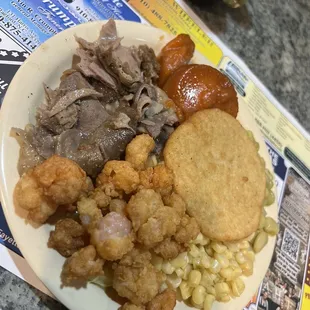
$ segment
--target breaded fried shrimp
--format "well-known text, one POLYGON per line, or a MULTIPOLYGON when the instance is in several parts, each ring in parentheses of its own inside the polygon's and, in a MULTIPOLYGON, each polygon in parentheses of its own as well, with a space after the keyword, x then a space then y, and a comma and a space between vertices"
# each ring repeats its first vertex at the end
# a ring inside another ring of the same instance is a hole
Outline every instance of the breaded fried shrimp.
POLYGON ((187 215, 184 215, 181 220, 180 224, 174 237, 177 242, 180 243, 187 245, 190 241, 195 239, 198 235, 200 231, 199 226, 195 218, 191 217, 187 215))
POLYGON ((164 281, 164 277, 162 273, 157 270, 150 262, 151 258, 151 254, 147 251, 134 248, 132 251, 125 255, 121 261, 115 266, 113 283, 113 287, 119 295, 128 299, 135 305, 143 305, 150 301, 158 294, 161 283, 164 281))
POLYGON ((83 226, 90 232, 93 228, 103 216, 101 211, 97 206, 97 204, 95 200, 91 198, 87 198, 83 197, 78 201, 77 206, 78 210, 80 219, 83 226))
POLYGON ((173 176, 171 171, 163 164, 159 164, 153 168, 151 167, 147 168, 146 170, 140 171, 139 176, 140 174, 140 183, 142 188, 154 189, 156 191, 162 195, 168 195, 171 193, 173 186, 173 176))
POLYGON ((176 305, 176 293, 174 290, 170 289, 166 289, 166 290, 159 294, 151 301, 147 304, 146 310, 173 310, 176 305))
POLYGON ((152 137, 147 134, 142 134, 137 136, 127 145, 126 150, 126 161, 130 162, 132 164, 133 168, 137 170, 141 170, 145 168, 145 164, 150 153, 154 148, 155 147, 155 143, 152 137))
POLYGON ((155 213, 157 209, 164 206, 160 195, 151 189, 142 189, 132 196, 127 205, 126 210, 132 223, 134 231, 138 231, 142 224, 146 223, 149 218, 155 213))
POLYGON ((73 161, 57 155, 54 155, 33 169, 33 176, 37 179, 38 183, 43 189, 45 195, 51 199, 58 205, 74 203, 79 197, 82 191, 86 191, 88 187, 86 179, 86 173, 73 161))
POLYGON ((103 274, 103 267, 104 261, 100 258, 98 258, 94 246, 90 245, 74 253, 71 257, 67 258, 64 264, 61 276, 61 278, 63 285, 68 286, 77 284, 81 285, 86 284, 87 281, 95 277, 103 274))
POLYGON ((126 302, 123 306, 118 309, 119 310, 145 310, 145 307, 141 305, 138 306, 129 302, 126 302))
POLYGON ((110 212, 98 222, 95 229, 91 233, 91 242, 96 248, 99 255, 103 258, 111 261, 120 259, 133 248, 133 236, 131 223, 125 216, 115 212, 110 212))
POLYGON ((115 187, 116 191, 122 191, 128 194, 134 192, 137 188, 140 182, 139 175, 134 169, 130 163, 126 161, 119 161, 113 160, 107 162, 104 167, 104 168, 97 178, 97 186, 100 187, 110 183, 115 187))
POLYGON ((85 231, 83 227, 77 222, 70 218, 66 218, 58 221, 55 226, 55 230, 51 232, 48 242, 48 247, 53 248, 59 252, 62 256, 67 257, 71 256, 72 254, 85 246, 85 231))
POLYGON ((178 256, 178 254, 185 251, 185 247, 181 244, 175 241, 173 238, 170 237, 165 239, 164 240, 153 248, 153 251, 158 255, 162 257, 167 260, 172 259, 178 256))

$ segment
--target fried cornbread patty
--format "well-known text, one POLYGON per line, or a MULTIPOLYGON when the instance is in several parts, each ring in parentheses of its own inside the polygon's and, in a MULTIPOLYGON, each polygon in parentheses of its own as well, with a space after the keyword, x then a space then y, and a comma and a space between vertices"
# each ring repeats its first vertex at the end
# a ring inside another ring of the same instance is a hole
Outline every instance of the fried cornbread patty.
POLYGON ((201 228, 202 233, 212 239, 222 241, 232 241, 244 238, 257 230, 262 209, 266 185, 265 170, 254 143, 249 137, 246 131, 237 120, 225 112, 216 109, 202 110, 196 113, 176 129, 167 142, 164 151, 165 164, 173 171, 176 192, 185 200, 188 214, 195 217, 201 228))

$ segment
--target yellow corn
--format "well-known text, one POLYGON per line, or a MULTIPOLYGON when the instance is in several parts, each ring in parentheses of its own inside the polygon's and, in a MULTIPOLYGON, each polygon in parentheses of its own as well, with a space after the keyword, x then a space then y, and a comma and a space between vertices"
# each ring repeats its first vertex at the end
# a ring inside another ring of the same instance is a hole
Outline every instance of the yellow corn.
POLYGON ((229 265, 229 259, 225 256, 227 255, 223 254, 216 253, 215 252, 214 257, 219 263, 222 269, 223 268, 227 268, 229 265))
POLYGON ((223 301, 224 298, 224 301, 227 295, 229 298, 230 291, 229 285, 225 282, 221 282, 223 283, 217 283, 215 284, 216 298, 219 301, 223 301))
POLYGON ((228 281, 231 281, 234 277, 234 270, 230 267, 225 268, 220 270, 220 275, 228 281))
POLYGON ((221 266, 218 260, 214 259, 212 259, 211 262, 211 267, 209 269, 210 272, 215 274, 219 272, 221 268, 221 266))
POLYGON ((167 283, 169 287, 173 288, 174 290, 179 287, 182 281, 182 279, 175 274, 171 274, 173 275, 168 275, 166 280, 166 284, 167 283))
POLYGON ((211 310, 212 308, 212 306, 215 300, 215 296, 210 294, 207 294, 204 302, 204 308, 202 309, 207 310, 211 310))
POLYGON ((244 264, 240 265, 240 266, 242 270, 243 275, 247 276, 251 276, 253 273, 253 262, 248 260, 244 264))
POLYGON ((242 279, 240 278, 238 278, 236 279, 230 283, 231 285, 232 292, 235 297, 240 297, 243 292, 245 288, 245 285, 242 279))
POLYGON ((199 306, 199 307, 203 305, 206 295, 206 290, 203 286, 199 285, 200 286, 195 287, 192 293, 192 300, 193 304, 199 306))
POLYGON ((200 283, 200 285, 204 286, 205 288, 209 288, 208 287, 213 285, 214 284, 214 280, 215 278, 214 274, 210 273, 206 270, 204 270, 202 276, 200 283))
POLYGON ((200 271, 196 270, 192 270, 189 274, 188 278, 188 282, 189 286, 194 287, 198 286, 201 280, 202 276, 200 271))
POLYGON ((182 281, 179 287, 181 295, 183 300, 186 300, 192 295, 193 287, 190 287, 186 281, 182 281))
POLYGON ((266 217, 264 225, 264 231, 268 233, 269 235, 273 236, 279 233, 279 227, 277 223, 270 217, 266 217))
POLYGON ((257 253, 261 251, 267 243, 268 241, 268 234, 266 232, 262 231, 256 236, 253 246, 253 249, 255 253, 257 253))
POLYGON ((226 252, 224 251, 228 248, 225 245, 218 242, 212 242, 211 245, 212 249, 216 252, 220 254, 224 252, 226 252))
POLYGON ((184 273, 182 277, 183 280, 187 280, 190 272, 191 272, 192 268, 192 267, 189 263, 184 269, 183 267, 184 273))
POLYGON ((262 213, 261 215, 258 229, 260 230, 264 228, 265 222, 265 215, 262 213))
POLYGON ((184 253, 180 253, 177 257, 170 261, 171 265, 176 269, 178 268, 182 268, 186 266, 189 262, 189 258, 187 254, 187 252, 182 252, 184 253))
POLYGON ((238 262, 239 266, 240 264, 244 264, 246 262, 246 258, 244 256, 242 252, 237 252, 235 256, 235 260, 238 262))
POLYGON ((164 261, 162 265, 162 271, 166 274, 170 275, 171 274, 175 271, 175 269, 171 264, 169 261, 164 261))

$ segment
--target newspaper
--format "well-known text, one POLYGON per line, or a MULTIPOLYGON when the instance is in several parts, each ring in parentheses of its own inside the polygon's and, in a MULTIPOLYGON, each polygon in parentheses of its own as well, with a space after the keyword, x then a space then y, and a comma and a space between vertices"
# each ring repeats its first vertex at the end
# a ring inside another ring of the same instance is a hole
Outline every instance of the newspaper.
MULTIPOLYGON (((127 1, 117 0, 1 0, 0 7, 0 107, 9 84, 19 67, 32 51, 48 38, 65 29, 88 21, 113 18, 151 24, 175 35, 182 32, 189 33, 195 42, 197 50, 232 81, 241 97, 252 113, 265 138, 275 173, 278 196, 280 230, 271 264, 260 288, 244 309, 306 310, 310 308, 310 260, 309 256, 310 204, 310 136, 288 112, 277 101, 239 58, 230 51, 206 26, 183 1, 165 0, 131 0, 127 1)), ((46 293, 51 295, 36 276, 23 258, 9 229, 0 206, 0 265, 46 293)))

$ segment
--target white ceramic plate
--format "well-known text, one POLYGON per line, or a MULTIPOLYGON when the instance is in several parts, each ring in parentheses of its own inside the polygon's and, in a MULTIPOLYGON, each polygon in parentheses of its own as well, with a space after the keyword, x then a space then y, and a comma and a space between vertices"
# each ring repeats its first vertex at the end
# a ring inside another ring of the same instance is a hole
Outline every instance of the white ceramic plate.
MULTIPOLYGON (((64 259, 56 251, 46 248, 50 230, 54 227, 45 225, 37 229, 25 224, 24 220, 15 213, 13 202, 13 189, 19 178, 17 167, 19 152, 19 147, 15 139, 9 136, 11 126, 23 128, 29 121, 33 121, 35 108, 44 101, 43 82, 52 87, 57 87, 63 71, 71 66, 72 57, 77 46, 73 35, 77 35, 90 41, 97 39, 103 22, 95 22, 80 25, 62 32, 53 37, 43 44, 29 57, 18 71, 10 85, 3 103, 0 115, 0 171, 1 199, 6 217, 15 239, 24 256, 37 275, 53 294, 70 309, 79 310, 114 310, 120 306, 110 299, 103 290, 91 284, 84 288, 77 290, 73 288, 60 288, 60 274, 64 259)), ((267 246, 257 255, 254 268, 254 273, 250 278, 245 278, 246 288, 241 297, 237 298, 226 304, 214 303, 214 310, 241 310, 249 301, 259 286, 268 268, 273 252, 275 241, 274 237, 269 239, 267 246)), ((145 43, 154 48, 157 53, 165 43, 171 39, 170 35, 158 29, 135 23, 118 20, 117 25, 119 36, 124 37, 123 45, 136 45, 145 43)), ((241 102, 238 118, 244 127, 251 130, 260 145, 260 153, 266 161, 268 169, 272 170, 265 144, 255 122, 245 106, 241 102)), ((267 208, 268 215, 276 219, 277 215, 277 203, 267 208)), ((208 63, 204 57, 196 53, 194 59, 195 63, 208 63)), ((178 303, 176 309, 187 309, 186 304, 178 303)))

